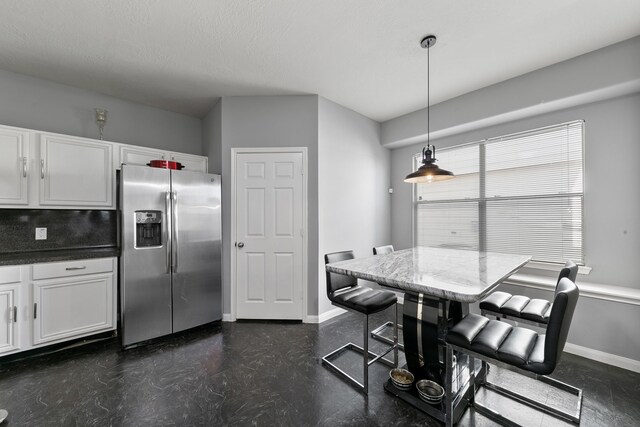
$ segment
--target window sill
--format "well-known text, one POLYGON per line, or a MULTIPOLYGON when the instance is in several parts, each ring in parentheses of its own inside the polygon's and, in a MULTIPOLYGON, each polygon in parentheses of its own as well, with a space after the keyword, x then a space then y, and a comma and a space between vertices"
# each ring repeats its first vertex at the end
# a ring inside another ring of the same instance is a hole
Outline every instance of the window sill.
MULTIPOLYGON (((531 261, 526 264, 525 268, 529 268, 550 271, 558 273, 562 267, 560 264, 534 261, 531 261)), ((587 266, 581 265, 579 268, 578 273, 582 275, 587 275, 591 272, 592 268, 587 266)))
MULTIPOLYGON (((580 296, 599 299, 609 301, 635 305, 640 305, 640 289, 602 284, 582 282, 578 276, 577 284, 580 291, 580 296)), ((551 277, 542 277, 537 275, 521 273, 515 273, 503 281, 507 284, 529 288, 554 292, 556 284, 556 279, 551 277)))

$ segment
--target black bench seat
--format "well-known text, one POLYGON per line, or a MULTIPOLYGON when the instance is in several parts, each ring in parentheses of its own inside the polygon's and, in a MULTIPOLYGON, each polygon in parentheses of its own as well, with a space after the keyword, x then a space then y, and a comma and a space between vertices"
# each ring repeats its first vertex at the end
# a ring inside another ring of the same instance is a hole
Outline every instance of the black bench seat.
MULTIPOLYGON (((447 353, 446 360, 447 372, 451 372, 454 351, 469 354, 469 367, 475 366, 474 358, 509 369, 540 380, 546 383, 570 392, 578 397, 577 410, 572 413, 563 411, 492 383, 485 378, 481 379, 481 384, 491 389, 555 416, 579 424, 582 404, 582 390, 560 382, 547 376, 553 372, 562 354, 579 294, 577 286, 568 277, 562 277, 558 283, 554 300, 545 311, 548 320, 545 331, 540 333, 530 329, 513 325, 499 320, 492 320, 484 316, 472 313, 468 314, 448 331, 445 340, 447 344, 447 353)), ((475 401, 472 393, 471 402, 477 411, 504 425, 515 425, 500 414, 475 401)), ((526 301, 518 297, 511 306, 525 308, 532 300, 526 301)), ((447 406, 451 405, 451 380, 446 383, 447 406)), ((491 296, 495 302, 506 298, 500 293, 496 293, 491 296)))
MULTIPOLYGON (((522 320, 531 322, 542 326, 547 324, 552 310, 552 303, 543 299, 534 299, 521 295, 513 295, 506 292, 499 291, 493 293, 489 296, 480 302, 479 306, 483 315, 492 315, 498 318, 505 318, 517 321, 522 320)), ((575 283, 578 271, 578 267, 574 262, 569 260, 562 269, 559 274, 557 285, 562 278, 568 278, 575 283)))

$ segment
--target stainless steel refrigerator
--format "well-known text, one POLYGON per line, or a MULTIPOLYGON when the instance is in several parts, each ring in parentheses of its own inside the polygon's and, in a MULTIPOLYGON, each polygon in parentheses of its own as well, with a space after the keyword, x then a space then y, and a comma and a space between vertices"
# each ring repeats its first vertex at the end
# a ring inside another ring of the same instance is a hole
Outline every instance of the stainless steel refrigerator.
POLYGON ((120 174, 121 243, 120 282, 122 342, 124 347, 221 319, 222 315, 221 296, 221 216, 220 175, 129 165, 123 165, 120 174))

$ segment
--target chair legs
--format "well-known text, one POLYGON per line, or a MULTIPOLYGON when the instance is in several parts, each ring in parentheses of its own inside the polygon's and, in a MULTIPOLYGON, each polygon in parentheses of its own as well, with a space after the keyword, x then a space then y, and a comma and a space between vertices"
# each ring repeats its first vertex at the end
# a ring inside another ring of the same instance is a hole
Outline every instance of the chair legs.
MULTIPOLYGON (((322 364, 347 381, 364 394, 368 394, 368 367, 375 362, 380 362, 390 367, 398 367, 398 340, 397 327, 395 329, 394 339, 391 346, 383 354, 376 354, 370 351, 368 343, 369 333, 368 325, 370 320, 366 314, 365 317, 363 331, 363 348, 350 342, 322 357, 322 364), (341 354, 350 349, 363 355, 363 373, 364 371, 363 383, 361 383, 330 361, 336 358, 341 354), (393 362, 383 357, 392 351, 395 353, 393 362)), ((395 311, 396 315, 395 323, 397 326, 398 315, 398 308, 396 303, 395 311)))
MULTIPOLYGON (((470 362, 477 358, 481 359, 485 363, 491 363, 514 372, 536 379, 577 396, 578 401, 575 412, 566 412, 530 398, 524 395, 508 389, 489 381, 485 378, 482 384, 486 388, 538 410, 561 419, 571 422, 575 424, 580 424, 582 404, 582 390, 544 375, 533 374, 496 360, 485 358, 487 357, 449 344, 447 346, 453 350, 466 353, 470 356, 470 362)), ((498 412, 472 400, 471 404, 479 413, 502 425, 509 426, 517 426, 519 425, 506 418, 498 412)))
MULTIPOLYGON (((382 334, 385 329, 390 327, 394 327, 394 337, 398 336, 398 329, 403 329, 403 325, 397 323, 398 313, 396 313, 396 322, 388 321, 384 323, 375 329, 371 331, 371 337, 379 341, 391 345, 395 344, 393 340, 383 335, 382 334)), ((398 344, 398 348, 404 352, 404 344, 398 344)), ((398 306, 396 303, 396 310, 398 310, 398 306)))

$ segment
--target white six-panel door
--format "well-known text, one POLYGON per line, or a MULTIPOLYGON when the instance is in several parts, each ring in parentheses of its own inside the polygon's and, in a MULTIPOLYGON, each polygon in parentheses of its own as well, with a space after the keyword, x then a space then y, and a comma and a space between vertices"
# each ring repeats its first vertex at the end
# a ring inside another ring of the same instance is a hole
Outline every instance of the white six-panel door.
POLYGON ((238 153, 235 164, 236 238, 234 250, 236 257, 236 317, 247 319, 302 319, 303 313, 303 166, 303 154, 299 152, 281 153, 238 153))

